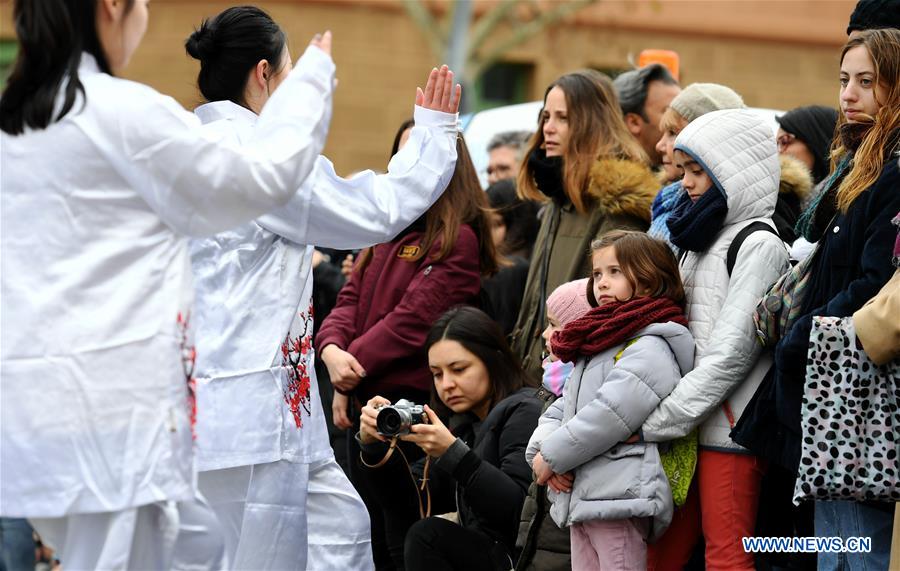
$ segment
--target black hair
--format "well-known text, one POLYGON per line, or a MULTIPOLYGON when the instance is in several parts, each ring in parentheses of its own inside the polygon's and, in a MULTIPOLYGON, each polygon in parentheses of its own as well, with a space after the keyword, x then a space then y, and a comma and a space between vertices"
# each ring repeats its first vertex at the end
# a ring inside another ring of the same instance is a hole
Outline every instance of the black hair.
POLYGON ((185 41, 185 49, 190 56, 200 61, 201 66, 197 81, 200 91, 207 101, 231 101, 240 105, 244 104, 244 92, 250 71, 262 60, 267 60, 275 72, 281 69, 283 53, 286 45, 286 35, 267 13, 255 6, 237 6, 225 10, 213 18, 205 20, 185 41))
MULTIPOLYGON (((83 51, 93 56, 100 70, 108 74, 112 73, 96 31, 97 0, 16 0, 14 7, 14 24, 19 43, 19 51, 6 87, 0 100, 0 130, 12 135, 22 134, 26 127, 42 129, 59 120, 72 110, 79 92, 84 98, 84 88, 77 73, 83 51), (63 104, 55 118, 53 114, 57 96, 64 83, 63 104)), ((125 0, 125 15, 132 9, 134 0, 125 0)))
MULTIPOLYGON (((436 320, 429 332, 425 345, 426 351, 437 343, 444 340, 455 341, 481 360, 487 370, 491 385, 489 395, 491 408, 524 386, 525 375, 519 362, 513 354, 499 324, 482 311, 472 306, 457 306, 449 310, 436 320)), ((438 397, 434 384, 432 384, 431 407, 443 418, 449 417, 451 411, 438 397)))
POLYGON ((411 129, 415 124, 414 119, 410 118, 402 123, 396 133, 392 145, 390 159, 399 151, 400 143, 401 138, 403 134, 407 129, 411 129))
POLYGON ((654 63, 638 69, 628 71, 619 75, 614 79, 613 84, 617 93, 623 116, 631 113, 636 114, 648 121, 645 111, 645 106, 650 84, 655 81, 660 81, 667 85, 677 85, 678 83, 664 65, 658 63, 654 63))
POLYGON ((518 198, 514 179, 505 179, 492 184, 486 191, 490 205, 503 219, 506 229, 506 235, 502 249, 502 253, 507 254, 522 253, 524 257, 529 259, 540 227, 540 222, 537 215, 539 206, 535 203, 518 198))

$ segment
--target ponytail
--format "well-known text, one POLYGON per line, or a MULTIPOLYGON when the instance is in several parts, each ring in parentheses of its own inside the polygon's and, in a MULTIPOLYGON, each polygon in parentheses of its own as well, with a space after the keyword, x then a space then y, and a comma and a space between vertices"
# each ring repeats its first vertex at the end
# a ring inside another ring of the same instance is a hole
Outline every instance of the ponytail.
MULTIPOLYGON (((111 73, 96 30, 97 0, 16 0, 14 7, 14 23, 20 46, 17 58, 0 102, 0 130, 12 135, 22 134, 26 127, 42 129, 59 120, 72 110, 79 92, 84 96, 84 88, 78 76, 78 69, 83 51, 95 57, 101 71, 111 73), (64 95, 61 109, 57 116, 53 115, 57 95, 64 84, 64 95)), ((134 0, 126 0, 126 13, 130 9, 134 0)))

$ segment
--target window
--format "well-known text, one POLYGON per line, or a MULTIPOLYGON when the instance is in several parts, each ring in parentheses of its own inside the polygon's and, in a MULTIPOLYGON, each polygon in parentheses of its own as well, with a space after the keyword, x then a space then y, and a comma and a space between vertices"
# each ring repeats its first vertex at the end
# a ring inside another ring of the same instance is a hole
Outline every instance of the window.
POLYGON ((528 63, 513 63, 501 62, 490 66, 482 75, 476 83, 472 100, 473 112, 500 106, 530 101, 532 97, 529 91, 533 74, 534 66, 528 63))
POLYGON ((12 39, 0 39, 0 88, 5 87, 6 81, 14 63, 18 48, 18 44, 16 40, 12 39))

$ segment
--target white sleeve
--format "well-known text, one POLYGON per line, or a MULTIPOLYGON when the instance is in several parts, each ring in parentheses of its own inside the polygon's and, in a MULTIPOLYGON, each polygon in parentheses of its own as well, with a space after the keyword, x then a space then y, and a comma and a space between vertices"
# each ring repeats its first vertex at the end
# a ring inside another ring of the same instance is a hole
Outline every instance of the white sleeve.
POLYGON ((79 123, 117 165, 117 170, 167 224, 177 231, 192 236, 210 235, 253 219, 287 202, 309 175, 324 144, 330 119, 334 68, 331 58, 318 48, 310 47, 287 78, 266 104, 251 138, 241 144, 202 130, 196 117, 183 109, 173 99, 132 89, 135 101, 106 102, 118 105, 118 113, 104 113, 96 125, 84 120, 79 123))
POLYGON ((391 160, 386 174, 378 174, 367 170, 348 179, 337 177, 331 161, 320 156, 313 172, 290 202, 257 220, 261 226, 294 242, 338 249, 357 249, 389 241, 426 211, 444 191, 453 175, 456 159, 456 115, 439 112, 416 106, 414 113, 415 125, 406 144, 391 160))
POLYGON ((745 381, 761 352, 752 316, 759 301, 769 288, 788 267, 788 255, 782 242, 775 236, 766 232, 759 232, 747 239, 741 247, 734 267, 725 301, 712 329, 705 354, 698 356, 694 369, 685 375, 673 390, 650 415, 642 426, 643 440, 654 442, 665 441, 685 436, 703 421, 745 381))

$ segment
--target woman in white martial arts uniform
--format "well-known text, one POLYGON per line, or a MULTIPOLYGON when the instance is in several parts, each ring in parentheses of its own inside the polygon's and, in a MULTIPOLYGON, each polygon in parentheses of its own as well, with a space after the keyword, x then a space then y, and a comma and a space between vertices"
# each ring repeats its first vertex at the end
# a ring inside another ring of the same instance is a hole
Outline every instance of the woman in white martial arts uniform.
MULTIPOLYGON (((196 369, 198 470, 200 488, 225 528, 227 550, 234 569, 282 569, 363 570, 373 568, 369 517, 364 504, 333 458, 316 382, 312 346, 312 273, 313 245, 354 250, 390 240, 423 213, 444 191, 453 173, 456 157, 456 113, 460 91, 452 86, 452 73, 445 68, 431 72, 424 94, 417 95, 416 126, 405 149, 392 160, 385 176, 366 171, 346 180, 337 176, 329 160, 320 156, 312 173, 289 203, 261 218, 210 238, 192 241, 192 260, 196 281, 197 365, 196 369)), ((258 114, 291 66, 284 33, 266 13, 255 7, 234 7, 205 22, 185 42, 188 53, 202 62, 197 84, 208 103, 195 110, 209 131, 243 143, 258 129, 258 114)))
POLYGON ((330 35, 315 40, 259 117, 254 134, 239 144, 202 135, 198 118, 147 86, 116 78, 140 42, 148 22, 147 0, 16 0, 13 13, 21 50, 0 103, 0 227, 2 231, 2 312, 0 429, 0 516, 27 517, 48 544, 55 547, 66 569, 169 569, 177 543, 184 543, 200 566, 220 565, 225 543, 214 514, 195 499, 188 379, 193 357, 190 310, 193 293, 187 236, 211 235, 253 219, 289 201, 313 169, 328 131, 334 68, 330 56, 330 35))

